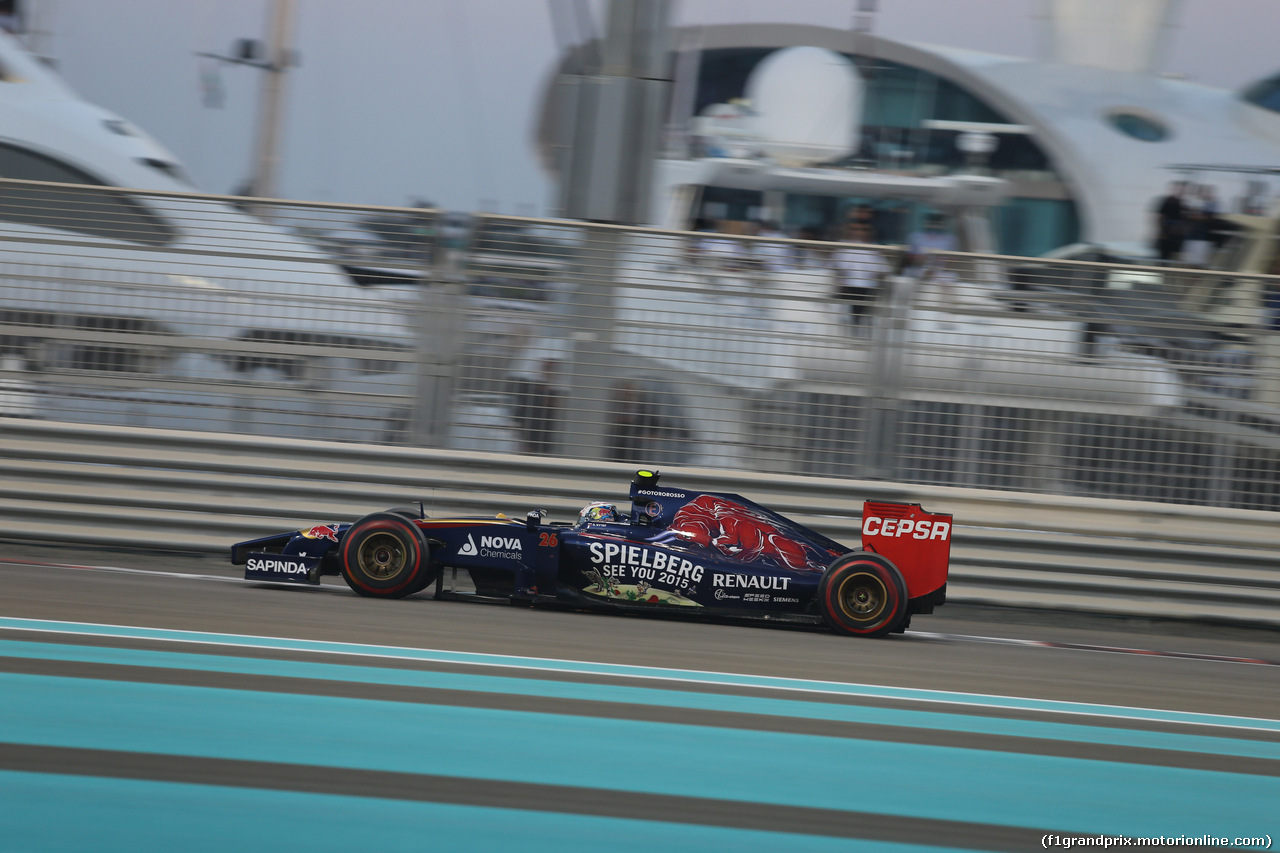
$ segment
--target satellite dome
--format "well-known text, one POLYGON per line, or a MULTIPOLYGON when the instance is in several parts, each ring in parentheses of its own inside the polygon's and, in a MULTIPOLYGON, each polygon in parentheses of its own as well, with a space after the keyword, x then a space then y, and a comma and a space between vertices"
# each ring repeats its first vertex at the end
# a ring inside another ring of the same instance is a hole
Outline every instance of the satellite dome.
POLYGON ((853 64, 845 57, 827 49, 804 46, 778 50, 765 57, 749 75, 745 93, 757 115, 756 129, 762 137, 762 148, 781 165, 800 166, 842 158, 856 151, 863 96, 862 80, 853 64))

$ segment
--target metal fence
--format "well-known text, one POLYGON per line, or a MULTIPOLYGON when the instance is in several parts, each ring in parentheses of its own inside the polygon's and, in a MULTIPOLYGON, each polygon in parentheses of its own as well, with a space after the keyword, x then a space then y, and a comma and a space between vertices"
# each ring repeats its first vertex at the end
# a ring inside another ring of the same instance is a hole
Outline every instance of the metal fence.
POLYGON ((897 247, 693 234, 489 215, 463 217, 426 209, 309 204, 0 180, 0 416, 558 456, 653 465, 684 465, 1273 510, 1280 509, 1280 333, 1275 316, 1276 275, 937 253, 914 259, 897 247))

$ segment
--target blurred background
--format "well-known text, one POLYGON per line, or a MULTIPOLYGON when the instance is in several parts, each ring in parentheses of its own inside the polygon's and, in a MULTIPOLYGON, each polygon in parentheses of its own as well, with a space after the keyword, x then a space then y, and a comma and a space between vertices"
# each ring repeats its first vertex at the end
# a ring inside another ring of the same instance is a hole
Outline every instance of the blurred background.
POLYGON ((0 169, 5 179, 3 412, 29 418, 776 472, 1273 510, 1280 507, 1280 355, 1276 194, 1280 148, 1280 78, 1268 76, 1266 48, 1248 51, 1276 7, 1242 2, 1222 21, 1194 0, 925 3, 798 4, 780 24, 771 6, 658 1, 345 5, 316 2, 137 4, 112 17, 98 3, 10 3, 2 63, 0 169), (1212 47, 1227 30, 1240 38, 1231 51, 1212 47))
MULTIPOLYGON (((552 3, 493 0, 460 3, 399 0, 354 4, 332 0, 299 0, 291 38, 303 65, 290 78, 282 141, 280 191, 288 198, 387 205, 410 204, 422 197, 448 209, 541 215, 554 211, 555 195, 530 143, 547 84, 564 49, 582 36, 567 27, 558 35, 552 3)), ((14 0, 30 9, 41 53, 55 58, 59 72, 84 98, 129 118, 176 152, 202 191, 234 193, 251 177, 249 160, 261 82, 250 68, 220 68, 198 52, 226 52, 237 38, 266 38, 270 7, 259 0, 96 2, 92 0, 14 0)), ((1234 0, 1227 9, 1212 0, 1182 0, 1162 69, 1206 85, 1233 89, 1277 71, 1269 35, 1280 22, 1280 9, 1267 0, 1234 0)), ((932 43, 1029 58, 1043 56, 1046 4, 1041 0, 880 0, 872 32, 895 41, 932 43)), ((783 22, 852 31, 858 3, 688 0, 674 5, 670 22, 676 26, 783 22)), ((606 3, 585 4, 597 30, 604 26, 606 3)))

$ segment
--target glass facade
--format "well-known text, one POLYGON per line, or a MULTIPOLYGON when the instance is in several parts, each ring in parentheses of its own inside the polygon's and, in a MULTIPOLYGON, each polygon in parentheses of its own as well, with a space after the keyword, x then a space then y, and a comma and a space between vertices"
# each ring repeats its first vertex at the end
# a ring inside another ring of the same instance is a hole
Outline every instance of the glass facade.
POLYGON ((1079 227, 1075 205, 1065 200, 1020 198, 1012 198, 997 211, 996 224, 998 243, 1005 254, 1034 257, 1058 247, 1078 241, 1079 227))
MULTIPOLYGON (((1008 118, 962 87, 931 72, 882 59, 870 61, 846 54, 859 68, 866 86, 858 152, 836 165, 886 169, 921 174, 942 174, 965 166, 964 155, 955 144, 960 132, 925 129, 920 125, 928 119, 998 123, 1010 123, 1008 118)), ((998 214, 997 231, 1001 253, 1036 255, 1079 240, 1079 224, 1074 202, 1068 199, 1014 198, 998 214)), ((883 242, 902 242, 928 211, 926 206, 911 203, 829 198, 788 194, 784 224, 792 233, 801 227, 822 229, 842 220, 845 209, 865 202, 874 208, 878 239, 883 242)), ((723 48, 703 51, 694 111, 743 96, 751 70, 777 48, 723 48)), ((1028 135, 1000 134, 998 144, 987 160, 987 167, 997 176, 1009 173, 1034 174, 1047 183, 1060 182, 1045 151, 1028 135)), ((703 202, 727 202, 712 209, 717 213, 745 211, 761 202, 756 199, 720 197, 727 192, 709 187, 703 202)))

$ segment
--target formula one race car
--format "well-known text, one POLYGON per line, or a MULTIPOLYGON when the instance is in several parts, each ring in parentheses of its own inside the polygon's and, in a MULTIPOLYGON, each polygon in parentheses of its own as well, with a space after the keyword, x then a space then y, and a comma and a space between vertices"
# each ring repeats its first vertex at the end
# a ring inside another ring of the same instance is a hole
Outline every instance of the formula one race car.
POLYGON ((928 613, 945 601, 952 524, 950 514, 927 513, 917 504, 864 502, 861 548, 851 549, 738 495, 659 487, 657 472, 641 471, 631 485, 629 514, 603 501, 586 505, 576 524, 544 522, 542 511, 531 511, 523 522, 502 517, 429 519, 417 508, 374 513, 354 523, 323 524, 236 544, 231 550, 232 564, 245 565, 245 579, 318 585, 320 574, 341 574, 352 589, 364 596, 398 598, 416 593, 435 583, 435 598, 485 598, 496 601, 642 611, 661 611, 825 624, 839 633, 873 637, 905 630, 913 613, 928 613), (458 570, 469 573, 475 592, 457 591, 458 570))

